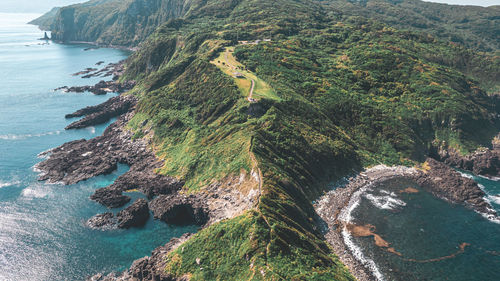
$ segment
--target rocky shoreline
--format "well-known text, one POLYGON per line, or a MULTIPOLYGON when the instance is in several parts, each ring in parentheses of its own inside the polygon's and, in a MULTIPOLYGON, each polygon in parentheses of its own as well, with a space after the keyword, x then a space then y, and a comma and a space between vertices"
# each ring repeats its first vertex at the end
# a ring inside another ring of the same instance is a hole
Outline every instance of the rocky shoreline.
POLYGON ((399 178, 409 179, 436 196, 451 203, 464 205, 487 217, 499 217, 484 198, 485 194, 473 180, 465 177, 445 164, 429 158, 419 169, 400 166, 392 167, 381 165, 368 169, 349 179, 348 183, 336 188, 320 198, 314 205, 316 211, 320 218, 319 223, 325 238, 330 244, 340 259, 350 270, 357 280, 363 281, 380 280, 382 276, 374 262, 368 259, 362 258, 361 254, 347 241, 345 235, 351 231, 353 227, 350 223, 350 211, 354 208, 365 189, 375 187, 390 179, 399 178))
POLYGON ((477 175, 479 175, 495 179, 500 175, 500 133, 492 140, 490 148, 480 148, 474 152, 466 155, 463 155, 454 149, 450 148, 446 149, 442 148, 437 150, 433 155, 434 158, 448 165, 464 170, 470 171, 477 175))
MULTIPOLYGON (((204 227, 224 219, 234 217, 255 206, 259 193, 257 180, 249 174, 235 175, 206 186, 199 192, 187 195, 183 192, 184 182, 180 179, 156 173, 156 169, 163 167, 163 161, 157 158, 151 148, 151 138, 134 138, 134 134, 125 127, 134 114, 137 99, 132 95, 119 95, 99 105, 87 107, 67 115, 66 118, 84 117, 69 125, 65 129, 79 129, 107 122, 112 118, 117 117, 116 121, 109 126, 102 135, 88 140, 82 139, 69 142, 40 154, 45 159, 34 167, 40 171, 39 180, 70 185, 101 175, 110 173, 116 170, 118 164, 126 164, 131 168, 115 180, 113 184, 96 190, 89 198, 111 209, 124 206, 132 200, 126 193, 132 191, 144 193, 147 199, 140 199, 118 213, 109 212, 98 214, 87 220, 86 225, 92 229, 107 230, 117 228, 142 227, 151 216, 166 223, 177 225, 193 224, 204 227)), ((164 246, 154 250, 151 257, 146 257, 135 262, 128 271, 108 275, 96 274, 90 280, 128 280, 132 275, 136 278, 156 278, 146 280, 174 280, 164 274, 160 267, 164 256, 178 244, 188 239, 191 235, 185 235, 180 238, 175 238, 164 246)))
MULTIPOLYGON (((96 95, 104 95, 108 93, 123 93, 132 89, 136 85, 136 81, 126 81, 120 82, 119 79, 124 73, 124 61, 121 61, 117 63, 111 63, 99 70, 96 68, 88 68, 82 71, 73 74, 73 76, 77 76, 84 75, 80 78, 105 77, 113 76, 112 80, 108 81, 103 80, 92 86, 71 86, 73 87, 64 86, 54 89, 54 91, 73 92, 77 93, 90 92, 96 95)), ((103 63, 102 60, 95 65, 99 65, 103 63)))

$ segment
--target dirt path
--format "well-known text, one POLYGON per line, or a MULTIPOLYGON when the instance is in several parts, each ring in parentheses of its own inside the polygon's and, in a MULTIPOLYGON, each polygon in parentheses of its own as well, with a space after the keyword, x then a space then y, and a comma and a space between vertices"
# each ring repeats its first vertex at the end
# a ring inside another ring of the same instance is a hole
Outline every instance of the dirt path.
MULTIPOLYGON (((255 87, 255 80, 248 77, 243 74, 242 74, 245 78, 251 80, 251 86, 247 100, 251 103, 253 103, 257 101, 253 98, 253 94, 255 87)), ((229 51, 227 48, 224 55, 225 61, 225 62, 232 70, 236 72, 237 70, 237 68, 229 62, 228 55, 229 55, 229 51)))
POLYGON ((251 86, 247 100, 252 103, 257 101, 253 98, 253 94, 255 86, 255 82, 252 78, 251 80, 251 86))

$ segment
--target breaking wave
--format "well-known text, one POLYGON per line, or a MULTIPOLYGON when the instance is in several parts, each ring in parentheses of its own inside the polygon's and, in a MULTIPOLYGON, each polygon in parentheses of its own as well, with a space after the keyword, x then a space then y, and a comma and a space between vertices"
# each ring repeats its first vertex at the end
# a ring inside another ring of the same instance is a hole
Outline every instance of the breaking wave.
POLYGON ((15 180, 17 181, 4 182, 6 181, 0 181, 0 188, 8 187, 11 186, 20 184, 22 182, 15 180))
MULTIPOLYGON (((351 234, 348 230, 346 226, 344 226, 342 232, 342 236, 345 244, 349 249, 356 259, 360 262, 371 271, 374 277, 379 281, 384 281, 385 279, 383 275, 374 261, 364 255, 360 247, 354 243, 353 238, 351 234)), ((339 219, 348 223, 353 220, 352 213, 359 205, 361 200, 361 195, 369 189, 366 187, 360 189, 353 194, 350 199, 348 207, 343 210, 339 216, 339 219)))
POLYGON ((385 190, 380 190, 381 195, 380 196, 369 193, 367 193, 363 196, 367 199, 376 207, 380 209, 391 210, 406 206, 406 203, 398 198, 396 194, 393 192, 389 192, 385 190))
POLYGON ((26 134, 16 135, 14 134, 0 135, 0 139, 3 140, 21 140, 30 138, 35 137, 41 137, 51 135, 57 135, 61 134, 61 131, 53 131, 55 132, 50 132, 35 134, 26 134))

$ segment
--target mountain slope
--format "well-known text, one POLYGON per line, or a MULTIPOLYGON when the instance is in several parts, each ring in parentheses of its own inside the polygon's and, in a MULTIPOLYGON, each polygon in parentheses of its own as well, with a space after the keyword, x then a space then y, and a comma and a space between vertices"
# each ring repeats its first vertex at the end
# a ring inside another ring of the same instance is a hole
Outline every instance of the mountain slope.
MULTIPOLYGON (((500 47, 500 16, 500 6, 487 7, 450 5, 425 2, 418 0, 316 0, 328 13, 343 16, 360 16, 371 18, 397 28, 409 29, 429 33, 443 40, 449 41, 483 51, 497 51, 500 47)), ((94 0, 86 3, 74 5, 67 7, 60 13, 54 10, 31 22, 53 32, 56 40, 79 41, 90 41, 105 44, 136 45, 147 37, 156 27, 170 19, 184 16, 191 6, 203 6, 205 1, 189 0, 128 0, 124 1, 110 0, 94 0), (91 19, 87 16, 92 14, 91 19)), ((234 1, 229 5, 234 5, 238 1, 234 1)), ((192 9, 200 13, 201 9, 192 9)))
MULTIPOLYGON (((464 153, 489 144, 500 129, 498 99, 485 91, 499 84, 499 58, 467 49, 420 32, 400 31, 374 20, 335 13, 317 1, 267 0, 201 0, 182 3, 182 12, 165 22, 140 45, 140 49, 128 59, 124 79, 137 79, 138 85, 129 93, 139 97, 138 107, 127 128, 138 138, 151 138, 153 150, 166 164, 156 172, 179 178, 186 182, 184 193, 210 192, 212 186, 231 189, 235 179, 251 175, 258 179, 258 200, 254 207, 227 220, 208 226, 163 258, 165 271, 174 277, 187 277, 191 280, 353 280, 347 268, 341 264, 324 239, 311 202, 328 189, 328 184, 364 167, 377 163, 413 165, 439 148, 454 148, 464 153), (237 40, 263 40, 252 45, 237 40)), ((122 38, 122 33, 110 32, 98 37, 107 42, 141 42, 122 38)), ((80 26, 73 32, 63 26, 67 37, 84 41, 80 26)), ((98 30, 122 29, 128 26, 118 19, 98 30)), ((114 7, 107 4, 88 10, 89 19, 94 17, 93 11, 114 7)), ((115 10, 115 18, 127 18, 125 10, 115 10)), ((151 28, 159 22, 153 21, 151 28)))
MULTIPOLYGON (((487 144, 500 128, 496 98, 487 95, 480 83, 463 74, 460 66, 451 59, 467 53, 465 65, 487 64, 498 79, 498 58, 483 56, 424 34, 398 31, 376 22, 358 18, 341 19, 330 15, 313 2, 248 0, 244 1, 209 1, 193 10, 183 19, 169 22, 157 30, 128 61, 126 78, 139 78, 140 84, 133 92, 141 98, 133 129, 139 136, 152 129, 156 152, 168 164, 159 172, 184 178, 190 192, 204 191, 214 181, 224 185, 227 177, 236 176, 243 170, 248 175, 258 167, 262 175, 262 188, 258 206, 239 217, 208 227, 167 256, 166 270, 175 276, 190 276, 192 280, 228 279, 233 280, 342 280, 350 278, 321 237, 310 202, 325 190, 326 184, 366 165, 382 162, 389 164, 411 163, 424 157, 439 146, 455 147, 465 152, 487 144), (252 80, 268 85, 256 88, 256 102, 249 102, 248 97, 252 80), (271 42, 241 45, 236 40, 251 40, 273 38, 271 42), (230 75, 236 65, 245 78, 235 78, 230 75), (479 123, 485 129, 477 131, 479 123)), ((490 72, 476 67, 474 74, 482 76, 490 72)))
POLYGON ((475 48, 484 51, 496 51, 500 49, 500 6, 483 7, 477 6, 464 6, 442 4, 413 0, 327 0, 321 2, 334 10, 346 15, 362 16, 380 21, 397 28, 409 29, 426 32, 445 40, 461 44, 470 48, 475 48))
MULTIPOLYGON (((52 34, 52 39, 65 42, 74 41, 78 41, 95 42, 100 44, 126 46, 134 46, 145 39, 149 35, 161 24, 172 18, 177 18, 183 15, 189 8, 189 1, 181 0, 127 0, 123 1, 115 0, 95 0, 84 3, 73 5, 59 9, 53 18, 50 21, 50 14, 45 15, 41 18, 31 22, 35 24, 41 23, 44 28, 50 27, 52 34)), ((54 10, 49 13, 54 14, 54 10)))

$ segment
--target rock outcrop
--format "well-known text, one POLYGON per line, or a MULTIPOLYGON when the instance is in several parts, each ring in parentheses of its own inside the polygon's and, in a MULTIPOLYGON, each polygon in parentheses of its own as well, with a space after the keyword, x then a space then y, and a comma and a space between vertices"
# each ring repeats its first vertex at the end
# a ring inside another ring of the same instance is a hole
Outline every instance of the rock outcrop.
POLYGON ((114 227, 116 223, 116 220, 112 212, 105 212, 107 213, 99 214, 91 218, 86 222, 87 226, 88 226, 95 229, 109 229, 114 227))
POLYGON ((79 129, 104 123, 108 121, 112 118, 119 116, 129 111, 136 104, 137 100, 134 96, 118 96, 114 97, 103 103, 95 106, 90 106, 77 111, 71 114, 66 115, 66 118, 71 118, 85 116, 85 117, 77 121, 72 123, 65 128, 66 130, 71 129, 79 129))
POLYGON ((60 90, 66 92, 73 92, 77 93, 90 92, 96 95, 104 95, 108 93, 122 93, 127 91, 131 89, 135 86, 135 81, 130 81, 122 83, 115 81, 101 81, 93 86, 75 86, 71 87, 65 86, 54 89, 56 91, 60 90))
POLYGON ((197 225, 203 225, 209 220, 208 209, 205 202, 199 197, 193 195, 187 196, 177 194, 175 195, 161 195, 150 202, 150 208, 153 212, 154 218, 159 219, 169 224, 184 225, 196 224, 197 225))
POLYGON ((144 225, 146 223, 150 216, 147 200, 143 199, 139 199, 131 205, 117 214, 118 227, 121 228, 139 227, 144 225))
MULTIPOLYGON (((143 139, 134 140, 132 132, 125 129, 125 125, 132 116, 132 112, 123 115, 106 129, 103 135, 89 140, 84 139, 66 143, 61 146, 43 153, 49 157, 35 166, 41 173, 38 180, 46 180, 50 182, 61 182, 65 184, 73 184, 103 174, 108 174, 116 170, 119 162, 130 166, 130 170, 120 177, 110 186, 98 189, 90 198, 110 208, 120 207, 130 201, 129 197, 121 193, 130 189, 138 189, 144 193, 150 198, 160 194, 169 194, 178 190, 183 186, 183 182, 168 176, 157 174, 154 170, 162 166, 162 162, 157 159, 152 151, 147 148, 147 144, 143 139)), ((130 106, 129 111, 134 108, 130 106)), ((87 109, 83 113, 89 112, 87 109)))
POLYGON ((484 199, 485 194, 474 180, 462 176, 462 175, 445 164, 431 158, 428 158, 424 167, 424 172, 415 179, 418 184, 431 192, 436 196, 447 200, 454 203, 464 204, 483 214, 496 215, 496 213, 484 199))
POLYGON ((103 95, 114 92, 117 93, 122 93, 127 91, 131 89, 136 85, 136 81, 124 81, 120 82, 119 79, 123 74, 125 70, 124 65, 124 60, 117 63, 111 63, 99 70, 95 68, 87 68, 84 70, 73 74, 73 76, 85 75, 81 78, 106 77, 113 76, 112 81, 106 81, 102 80, 93 86, 73 86, 71 87, 65 86, 54 89, 54 91, 58 91, 82 93, 86 91, 90 92, 97 95, 103 95))
POLYGON ((437 151, 433 157, 442 162, 454 167, 472 172, 477 175, 481 175, 489 177, 496 177, 500 176, 500 134, 493 139, 491 148, 481 148, 474 152, 464 156, 454 149, 450 148, 446 149, 442 148, 437 151))
POLYGON ((117 208, 123 206, 128 203, 131 199, 129 196, 123 195, 123 192, 119 190, 115 189, 105 188, 100 188, 95 191, 89 198, 109 208, 117 208))
MULTIPOLYGON (((99 214, 89 219, 86 223, 89 227, 96 229, 111 229, 116 227, 121 228, 141 227, 146 223, 150 216, 147 200, 143 199, 139 199, 125 209, 121 211, 115 216, 110 212, 99 214)), ((131 199, 129 198, 127 202, 131 199)))

